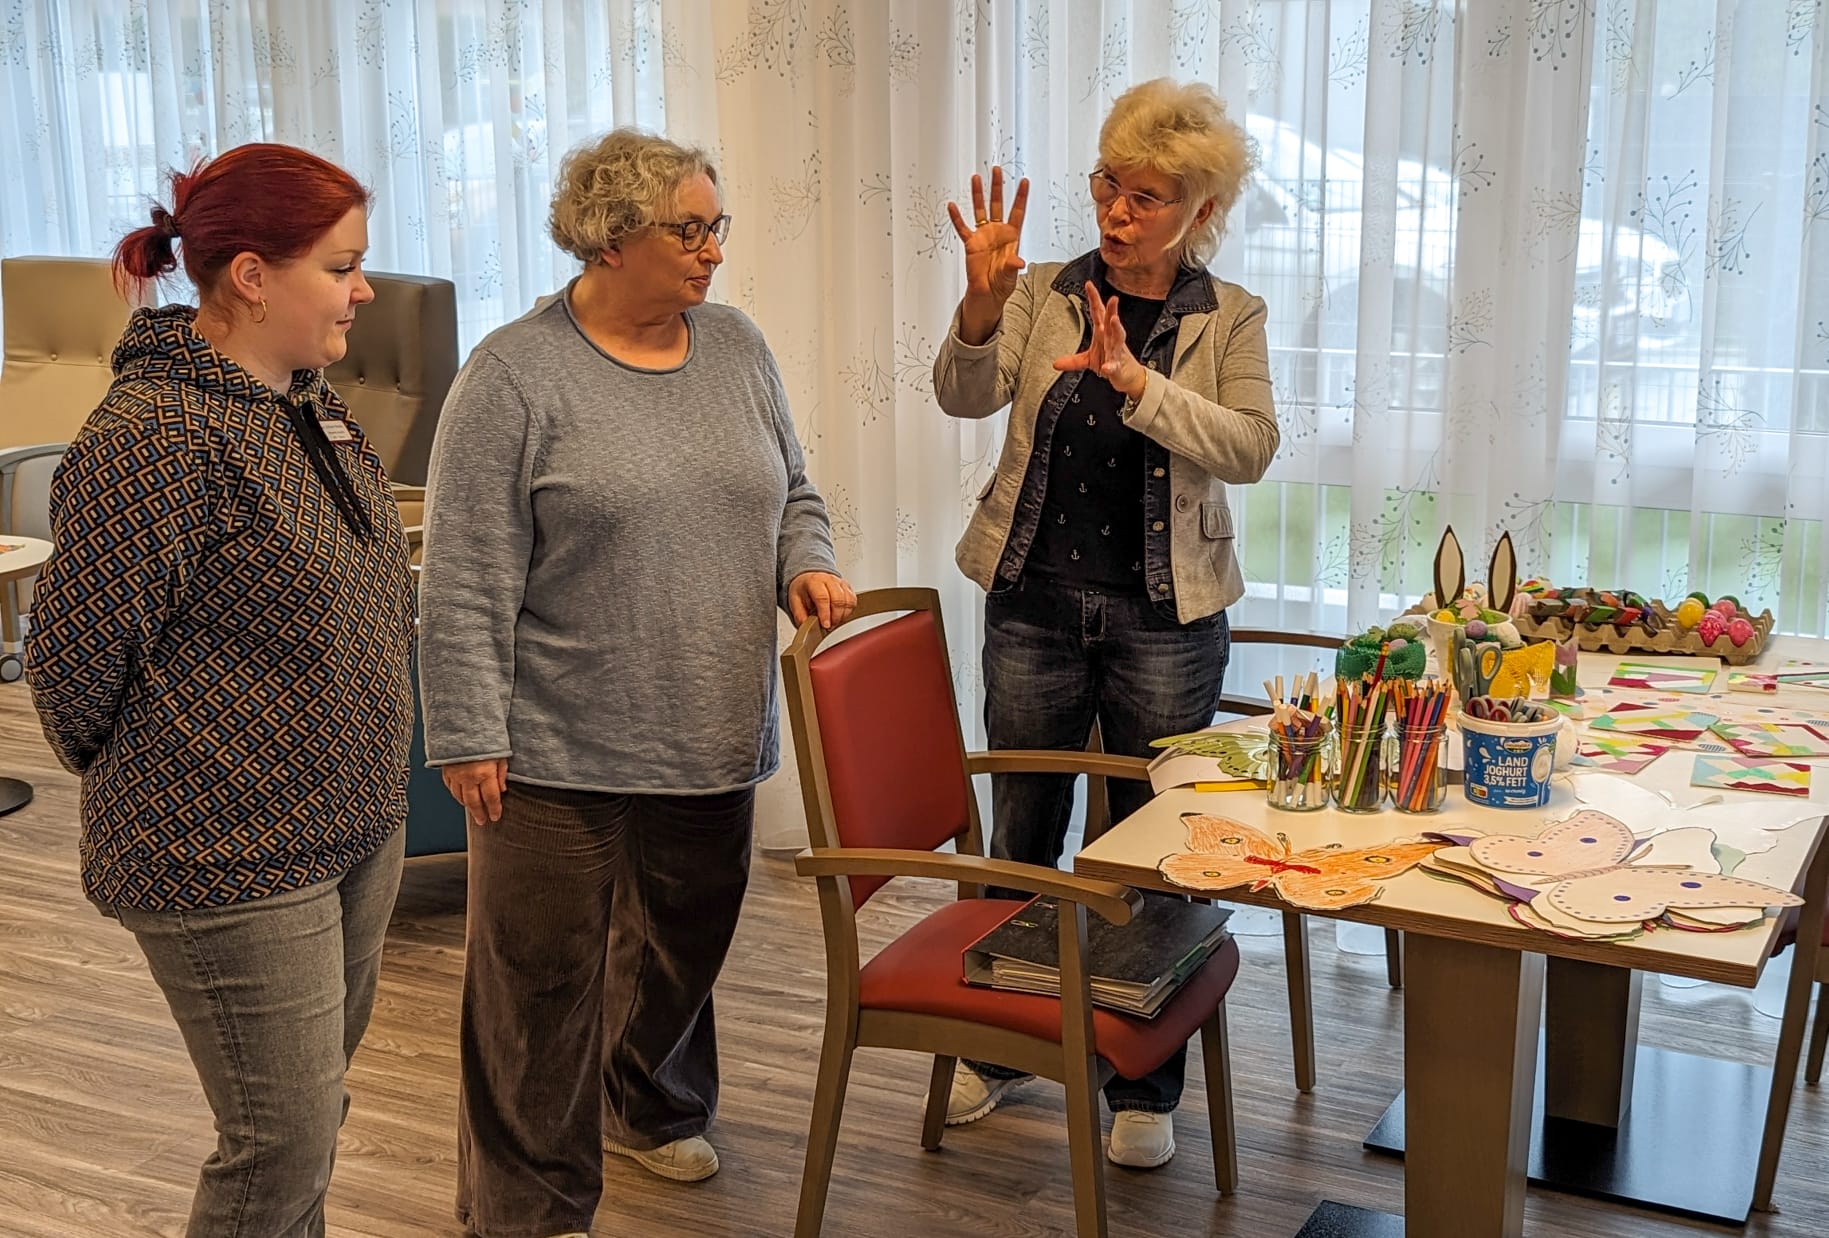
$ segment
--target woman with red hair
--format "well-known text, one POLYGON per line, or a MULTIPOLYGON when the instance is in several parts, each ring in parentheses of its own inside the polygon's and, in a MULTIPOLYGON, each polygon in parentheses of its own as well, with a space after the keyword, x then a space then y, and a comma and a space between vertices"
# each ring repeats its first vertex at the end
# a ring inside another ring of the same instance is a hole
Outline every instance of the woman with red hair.
POLYGON ((56 550, 37 588, 26 662, 36 705, 55 755, 81 778, 81 858, 85 894, 133 933, 178 1024, 214 1115, 219 1145, 202 1167, 187 1231, 190 1238, 320 1236, 338 1129, 347 1107, 344 1070, 366 1027, 401 864, 412 703, 407 669, 414 615, 405 538, 381 463, 321 372, 343 356, 356 309, 374 298, 361 272, 370 194, 345 171, 301 149, 254 143, 171 177, 172 202, 118 244, 116 280, 144 285, 184 265, 199 303, 136 311, 113 355, 114 385, 71 444, 51 487, 56 550))

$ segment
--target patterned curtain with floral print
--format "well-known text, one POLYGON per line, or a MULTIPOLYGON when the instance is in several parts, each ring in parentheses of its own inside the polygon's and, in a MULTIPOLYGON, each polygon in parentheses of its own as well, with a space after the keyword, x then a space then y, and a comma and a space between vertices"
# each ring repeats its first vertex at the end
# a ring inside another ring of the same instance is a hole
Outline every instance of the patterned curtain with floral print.
MULTIPOLYGON (((1818 0, 924 0, 0 0, 0 252, 102 255, 144 212, 164 169, 250 139, 297 142, 346 165, 376 191, 370 267, 448 277, 458 286, 462 347, 561 285, 576 269, 544 232, 549 188, 564 151, 616 124, 639 124, 714 149, 734 226, 715 294, 754 315, 778 355, 814 476, 829 498, 842 565, 858 585, 933 584, 943 591, 964 720, 976 726, 980 598, 950 560, 967 509, 994 462, 1002 422, 955 423, 934 407, 928 370, 963 282, 945 205, 994 162, 1033 183, 1024 255, 1039 261, 1082 253, 1096 238, 1085 184, 1105 109, 1130 83, 1161 75, 1212 82, 1246 125, 1260 157, 1213 269, 1265 297, 1284 445, 1266 481, 1234 490, 1249 590, 1239 621, 1338 631, 1389 615, 1423 593, 1440 527, 1452 521, 1471 553, 1508 528, 1527 571, 1656 593, 1702 588, 1773 606, 1784 629, 1822 632, 1829 600, 1822 564, 1829 420, 1829 245, 1829 110, 1818 0)), ((791 755, 767 794, 763 821, 799 822, 791 755)))

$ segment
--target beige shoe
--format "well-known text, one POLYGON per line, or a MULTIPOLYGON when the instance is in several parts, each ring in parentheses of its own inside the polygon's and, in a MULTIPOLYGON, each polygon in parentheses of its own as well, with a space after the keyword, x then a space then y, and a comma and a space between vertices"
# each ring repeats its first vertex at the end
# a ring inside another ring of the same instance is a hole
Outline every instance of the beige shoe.
POLYGON ((1007 1092, 1030 1077, 1024 1076, 1012 1079, 987 1079, 964 1062, 957 1062, 949 1096, 945 1125, 956 1126, 971 1123, 981 1119, 993 1111, 1007 1092))
POLYGON ((1115 1113, 1107 1153, 1109 1161, 1122 1166, 1144 1169, 1159 1167, 1171 1159, 1175 1152, 1171 1114, 1127 1110, 1115 1113))
POLYGON ((657 1176, 680 1182, 698 1182, 713 1176, 719 1170, 719 1159, 713 1147, 702 1137, 692 1136, 670 1142, 652 1150, 636 1150, 606 1137, 603 1142, 605 1151, 632 1159, 657 1176))

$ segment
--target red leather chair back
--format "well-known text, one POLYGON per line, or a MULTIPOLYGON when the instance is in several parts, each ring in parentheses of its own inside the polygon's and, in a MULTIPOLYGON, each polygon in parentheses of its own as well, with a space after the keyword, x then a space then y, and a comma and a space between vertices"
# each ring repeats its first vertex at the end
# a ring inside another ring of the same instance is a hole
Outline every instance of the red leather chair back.
MULTIPOLYGON (((970 786, 962 764, 958 719, 940 636, 931 613, 917 610, 821 650, 810 660, 809 673, 839 847, 934 850, 968 827, 970 786)), ((860 907, 888 879, 852 877, 853 902, 860 907)))

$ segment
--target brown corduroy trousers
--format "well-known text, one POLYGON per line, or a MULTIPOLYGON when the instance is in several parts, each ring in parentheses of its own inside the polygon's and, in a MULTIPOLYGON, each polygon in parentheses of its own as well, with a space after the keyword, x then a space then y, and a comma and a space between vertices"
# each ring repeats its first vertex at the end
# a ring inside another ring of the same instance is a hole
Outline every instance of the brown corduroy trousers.
POLYGON ((711 991, 731 944, 748 879, 754 789, 707 795, 620 795, 551 789, 510 783, 499 822, 470 828, 465 976, 462 995, 457 1217, 478 1238, 536 1238, 589 1227, 602 1191, 602 1136, 640 1150, 705 1132, 716 1109, 719 1076, 711 991))

